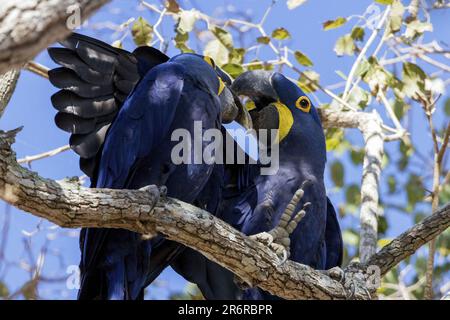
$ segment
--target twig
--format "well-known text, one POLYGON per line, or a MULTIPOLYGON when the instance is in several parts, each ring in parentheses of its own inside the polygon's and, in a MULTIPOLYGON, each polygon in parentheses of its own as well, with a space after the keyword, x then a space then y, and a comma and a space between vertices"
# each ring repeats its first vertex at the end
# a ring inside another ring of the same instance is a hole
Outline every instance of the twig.
POLYGON ((68 150, 70 149, 70 145, 66 145, 58 148, 53 149, 36 155, 30 156, 25 156, 25 157, 18 160, 16 161, 20 164, 25 163, 30 166, 31 162, 45 158, 51 157, 58 154, 68 150))
POLYGON ((38 75, 47 79, 49 78, 48 74, 49 68, 46 67, 38 63, 33 61, 30 61, 25 64, 24 69, 25 69, 38 75))
POLYGON ((385 10, 384 14, 383 15, 378 24, 372 33, 365 45, 360 52, 352 67, 348 77, 347 80, 344 90, 343 96, 343 100, 346 100, 348 96, 348 93, 357 69, 360 63, 365 56, 366 53, 378 34, 379 32, 386 20, 389 15, 391 7, 389 5, 385 10))

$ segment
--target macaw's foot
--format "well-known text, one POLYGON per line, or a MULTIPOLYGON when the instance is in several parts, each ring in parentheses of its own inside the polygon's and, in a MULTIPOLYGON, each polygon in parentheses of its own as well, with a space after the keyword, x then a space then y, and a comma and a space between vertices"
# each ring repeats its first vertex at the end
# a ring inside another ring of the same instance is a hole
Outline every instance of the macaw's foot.
MULTIPOLYGON (((151 201, 152 205, 148 212, 142 212, 138 215, 147 214, 152 214, 153 210, 159 201, 160 199, 165 197, 167 193, 167 188, 164 186, 149 185, 139 189, 139 191, 141 191, 149 194, 151 201)), ((156 236, 156 232, 150 230, 139 221, 137 221, 137 224, 146 232, 142 232, 142 239, 144 240, 148 240, 156 236)))
POLYGON ((234 275, 234 282, 238 288, 242 291, 244 291, 252 288, 253 286, 246 281, 236 275, 234 275))
POLYGON ((331 278, 343 284, 344 282, 345 284, 345 272, 339 267, 334 267, 328 270, 324 270, 323 273, 324 273, 331 278))
POLYGON ((268 232, 263 232, 249 237, 268 246, 275 252, 280 259, 280 264, 284 263, 288 258, 290 254, 290 236, 306 213, 306 208, 312 203, 308 202, 305 203, 300 211, 296 212, 296 208, 304 194, 304 187, 310 182, 307 179, 298 190, 297 190, 281 216, 278 225, 268 232))
MULTIPOLYGON (((357 284, 357 280, 351 275, 350 276, 346 276, 346 272, 342 269, 339 267, 334 267, 328 270, 322 270, 321 272, 325 274, 331 278, 332 279, 339 282, 342 286, 348 290, 347 292, 346 299, 350 300, 354 299, 356 291, 357 284)), ((365 291, 369 299, 372 299, 372 296, 370 292, 369 292, 366 287, 365 291)))
POLYGON ((147 192, 150 196, 152 201, 152 206, 152 210, 160 199, 166 197, 167 193, 167 187, 165 186, 148 185, 139 189, 139 191, 147 192))

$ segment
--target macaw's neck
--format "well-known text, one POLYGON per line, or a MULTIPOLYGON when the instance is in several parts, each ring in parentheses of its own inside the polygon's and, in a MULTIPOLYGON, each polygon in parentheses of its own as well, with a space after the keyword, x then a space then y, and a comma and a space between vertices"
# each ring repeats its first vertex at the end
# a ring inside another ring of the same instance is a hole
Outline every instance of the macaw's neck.
POLYGON ((265 174, 261 171, 263 176, 277 175, 282 172, 284 175, 288 176, 291 174, 295 177, 307 178, 312 176, 316 179, 323 179, 326 160, 326 152, 324 140, 323 138, 313 139, 310 137, 307 139, 297 139, 293 136, 288 136, 280 142, 280 143, 269 148, 265 155, 260 154, 260 160, 264 168, 269 168, 272 170, 265 170, 269 174, 265 174))

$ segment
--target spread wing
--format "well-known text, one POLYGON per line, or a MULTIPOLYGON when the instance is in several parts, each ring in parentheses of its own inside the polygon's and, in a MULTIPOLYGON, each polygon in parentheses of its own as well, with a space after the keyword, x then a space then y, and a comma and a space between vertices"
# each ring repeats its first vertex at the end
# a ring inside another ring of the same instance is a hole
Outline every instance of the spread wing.
POLYGON ((122 106, 125 100, 143 76, 153 67, 168 60, 168 57, 156 49, 149 47, 139 47, 133 53, 113 47, 101 41, 75 33, 62 42, 63 48, 48 48, 49 56, 62 67, 49 70, 49 78, 52 84, 61 90, 54 94, 51 98, 52 103, 58 112, 55 117, 55 121, 58 127, 65 131, 71 133, 70 146, 80 157, 80 169, 90 177, 95 179, 95 173, 104 140, 111 123, 122 106))

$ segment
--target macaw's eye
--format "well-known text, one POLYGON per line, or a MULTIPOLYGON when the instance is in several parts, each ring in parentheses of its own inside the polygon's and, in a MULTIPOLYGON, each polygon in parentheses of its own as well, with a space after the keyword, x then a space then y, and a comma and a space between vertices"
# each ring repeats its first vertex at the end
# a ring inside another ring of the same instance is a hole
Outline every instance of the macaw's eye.
POLYGON ((208 63, 212 68, 215 68, 216 66, 214 60, 212 58, 208 56, 204 56, 204 61, 208 63))
POLYGON ((310 111, 311 107, 311 103, 309 98, 305 96, 300 96, 302 97, 298 98, 295 104, 297 108, 306 113, 307 113, 310 111))

